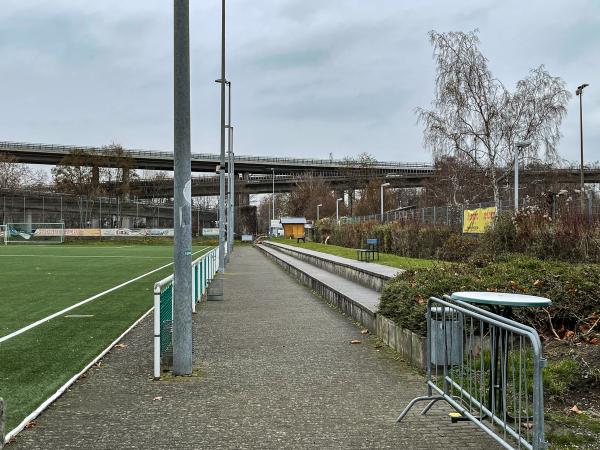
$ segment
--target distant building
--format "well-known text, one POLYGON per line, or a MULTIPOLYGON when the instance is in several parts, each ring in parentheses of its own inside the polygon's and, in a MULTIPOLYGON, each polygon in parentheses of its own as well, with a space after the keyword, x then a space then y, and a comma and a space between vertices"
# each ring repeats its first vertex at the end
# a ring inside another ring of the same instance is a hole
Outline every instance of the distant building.
POLYGON ((305 236, 305 226, 307 223, 306 217, 281 217, 281 225, 283 226, 284 234, 284 238, 288 239, 289 238, 293 239, 305 236))

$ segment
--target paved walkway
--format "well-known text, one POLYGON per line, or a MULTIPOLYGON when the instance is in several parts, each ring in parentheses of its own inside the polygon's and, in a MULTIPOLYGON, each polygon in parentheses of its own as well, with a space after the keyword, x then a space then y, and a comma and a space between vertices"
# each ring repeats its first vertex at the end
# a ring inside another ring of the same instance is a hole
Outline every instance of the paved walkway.
POLYGON ((169 382, 152 382, 152 317, 148 318, 125 339, 126 349, 116 349, 96 368, 74 386, 36 421, 36 426, 21 433, 9 449, 52 448, 118 449, 137 448, 151 449, 292 448, 389 448, 430 449, 495 448, 493 442, 469 423, 450 424, 442 405, 425 418, 413 413, 400 425, 393 423, 397 414, 412 397, 424 393, 424 379, 385 351, 375 349, 352 323, 310 293, 254 248, 238 245, 228 269, 224 302, 209 302, 195 318, 195 350, 201 373, 199 377, 169 382), (350 345, 352 339, 364 340, 361 345, 350 345))

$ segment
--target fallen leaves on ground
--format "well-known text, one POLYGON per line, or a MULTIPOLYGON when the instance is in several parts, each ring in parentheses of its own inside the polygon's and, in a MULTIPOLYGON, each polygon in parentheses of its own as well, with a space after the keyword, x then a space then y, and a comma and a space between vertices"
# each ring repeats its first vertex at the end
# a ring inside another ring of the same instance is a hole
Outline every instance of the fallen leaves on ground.
POLYGON ((573 405, 573 407, 569 410, 577 414, 581 414, 584 412, 580 410, 577 406, 578 405, 573 405))
POLYGON ((127 344, 121 343, 115 345, 115 348, 122 349, 123 349, 127 348, 127 344))
POLYGON ((164 398, 161 396, 157 396, 153 398, 153 401, 160 401, 164 398))
POLYGON ((367 329, 363 329, 361 332, 361 334, 365 335, 369 333, 369 330, 367 329))

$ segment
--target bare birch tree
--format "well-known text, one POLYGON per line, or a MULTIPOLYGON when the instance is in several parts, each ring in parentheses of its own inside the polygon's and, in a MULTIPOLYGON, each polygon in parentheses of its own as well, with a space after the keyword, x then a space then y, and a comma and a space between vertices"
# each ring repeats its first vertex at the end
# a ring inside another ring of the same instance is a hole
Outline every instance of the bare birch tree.
POLYGON ((559 127, 567 111, 566 106, 570 96, 562 79, 550 75, 543 65, 531 70, 528 76, 517 83, 512 93, 490 72, 487 60, 479 50, 479 41, 476 30, 468 33, 460 32, 439 33, 431 30, 429 37, 434 50, 434 57, 436 64, 435 96, 431 109, 418 108, 416 112, 420 123, 425 124, 424 139, 435 158, 450 155, 473 166, 485 174, 497 205, 500 200, 500 183, 513 168, 515 142, 531 139, 532 145, 524 149, 523 156, 529 159, 550 161, 558 158, 556 148, 561 136, 559 127))

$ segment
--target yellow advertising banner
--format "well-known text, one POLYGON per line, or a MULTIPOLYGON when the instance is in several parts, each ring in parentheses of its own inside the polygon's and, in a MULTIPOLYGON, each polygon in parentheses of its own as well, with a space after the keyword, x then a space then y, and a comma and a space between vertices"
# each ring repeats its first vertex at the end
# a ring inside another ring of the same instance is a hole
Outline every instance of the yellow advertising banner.
POLYGON ((101 230, 96 228, 88 229, 68 229, 68 228, 64 230, 64 235, 68 237, 101 237, 101 230))
POLYGON ((488 207, 486 208, 481 208, 469 210, 464 210, 463 225, 463 233, 474 234, 482 234, 490 224, 492 224, 496 215, 496 207, 488 207))

